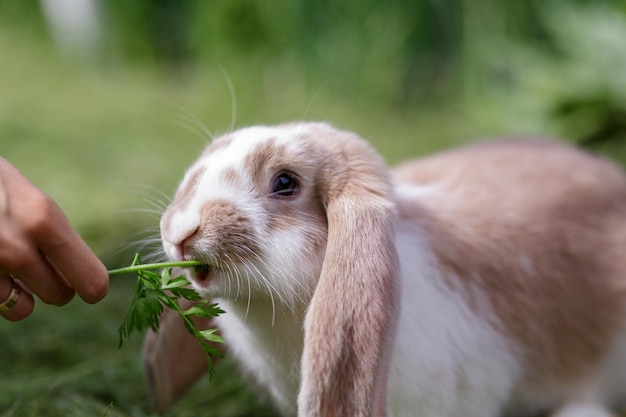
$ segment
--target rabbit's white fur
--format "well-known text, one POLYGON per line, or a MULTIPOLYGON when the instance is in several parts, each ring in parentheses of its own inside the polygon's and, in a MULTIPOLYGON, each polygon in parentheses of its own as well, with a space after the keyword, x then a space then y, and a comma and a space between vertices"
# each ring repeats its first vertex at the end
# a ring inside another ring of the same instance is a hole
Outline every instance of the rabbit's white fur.
MULTIPOLYGON (((549 413, 559 417, 609 416, 611 408, 623 406, 626 395, 626 259, 626 177, 613 164, 563 144, 546 141, 501 141, 471 146, 400 166, 391 176, 379 156, 360 138, 324 124, 301 123, 269 127, 246 128, 214 141, 188 171, 161 223, 164 248, 170 259, 198 259, 212 266, 207 276, 190 274, 195 289, 206 298, 215 298, 227 313, 215 319, 231 353, 285 416, 406 416, 469 417, 530 416, 549 413), (294 196, 272 195, 272 181, 280 171, 295 176, 300 187, 294 196)), ((173 331, 171 321, 162 326, 160 338, 150 334, 146 340, 145 361, 155 396, 173 396, 158 382, 171 377, 171 359, 186 360, 165 338, 173 331)), ((189 372, 183 385, 193 381, 199 372, 189 372)), ((166 408, 174 399, 160 402, 166 408)))

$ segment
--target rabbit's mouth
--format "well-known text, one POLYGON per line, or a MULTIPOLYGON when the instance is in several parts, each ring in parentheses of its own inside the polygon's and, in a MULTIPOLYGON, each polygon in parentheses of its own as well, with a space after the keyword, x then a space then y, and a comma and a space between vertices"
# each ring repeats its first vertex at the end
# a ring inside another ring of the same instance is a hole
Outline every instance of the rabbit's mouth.
POLYGON ((207 264, 203 264, 196 267, 194 277, 195 281, 200 284, 205 284, 209 282, 214 276, 216 271, 216 267, 207 264))

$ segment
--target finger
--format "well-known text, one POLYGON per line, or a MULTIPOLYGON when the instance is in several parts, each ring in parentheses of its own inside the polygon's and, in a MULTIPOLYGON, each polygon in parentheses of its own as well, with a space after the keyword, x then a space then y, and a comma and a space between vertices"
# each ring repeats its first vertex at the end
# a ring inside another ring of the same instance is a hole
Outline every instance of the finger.
POLYGON ((41 241, 39 245, 40 249, 60 273, 86 302, 93 303, 100 301, 108 292, 109 280, 107 269, 86 244, 71 228, 66 233, 63 240, 56 240, 41 241))
POLYGON ((32 272, 23 274, 24 280, 37 295, 56 304, 57 295, 68 284, 75 289, 84 300, 93 303, 103 298, 108 291, 108 274, 105 267, 75 231, 63 212, 53 200, 34 186, 16 169, 0 158, 0 173, 6 172, 4 184, 9 195, 20 195, 19 200, 8 200, 10 214, 19 229, 17 237, 28 242, 34 242, 36 248, 46 262, 38 262, 36 267, 42 275, 32 272), (47 298, 45 285, 53 285, 50 289, 50 298, 47 298), (43 264, 48 273, 44 274, 41 267, 43 264), (51 282, 51 278, 60 282, 56 283, 51 282), (49 268, 50 263, 55 268, 49 268), (40 284, 36 279, 42 279, 40 284))
POLYGON ((72 232, 72 236, 67 236, 67 240, 53 243, 47 242, 40 243, 40 248, 49 260, 65 278, 81 297, 85 302, 94 303, 99 301, 108 293, 109 279, 107 269, 78 235, 72 232))
POLYGON ((17 280, 14 281, 10 276, 4 274, 0 274, 0 304, 8 300, 14 293, 17 298, 14 304, 6 311, 0 311, 0 316, 11 321, 19 321, 29 316, 32 312, 34 308, 34 298, 26 288, 17 280))
POLYGON ((20 277, 23 283, 46 304, 63 305, 70 301, 74 295, 74 291, 68 283, 45 258, 40 254, 35 246, 28 239, 18 238, 10 239, 4 238, 0 240, 0 257, 2 268, 0 272, 20 277))
POLYGON ((42 254, 56 269, 56 275, 62 276, 71 287, 87 302, 94 303, 102 299, 108 292, 109 279, 107 269, 76 232, 65 215, 53 200, 44 195, 36 201, 36 212, 38 216, 31 215, 28 219, 24 219, 21 223, 26 225, 24 233, 36 244, 38 249, 42 254))

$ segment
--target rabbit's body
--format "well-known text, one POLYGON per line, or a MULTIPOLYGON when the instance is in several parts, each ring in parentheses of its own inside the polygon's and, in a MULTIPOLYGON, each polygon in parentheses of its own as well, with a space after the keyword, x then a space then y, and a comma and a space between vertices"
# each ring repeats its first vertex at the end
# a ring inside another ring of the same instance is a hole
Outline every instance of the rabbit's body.
MULTIPOLYGON (((403 275, 403 311, 399 328, 423 327, 423 336, 398 334, 396 353, 404 346, 407 357, 417 352, 432 352, 432 360, 424 360, 422 369, 410 369, 408 358, 396 360, 400 372, 423 375, 425 398, 417 401, 435 402, 437 391, 455 394, 440 396, 441 408, 433 407, 433 415, 471 416, 532 415, 556 409, 569 402, 619 405, 626 400, 626 261, 621 253, 626 247, 626 181, 621 171, 608 162, 562 144, 550 142, 515 140, 474 145, 400 166, 394 173, 401 218, 399 237, 418 242, 412 255, 408 243, 397 245, 409 253, 400 253, 403 275), (421 253, 433 274, 424 276, 416 268, 417 253, 421 253), (433 381, 443 380, 448 387, 441 391, 433 381), (431 327, 416 318, 432 317, 431 327), (447 311, 449 315, 434 315, 434 311, 447 311), (440 306, 428 306, 434 300, 440 300, 440 306), (422 281, 432 279, 429 285, 422 281)), ((408 388, 407 397, 416 400, 415 390, 408 388)), ((396 378, 390 377, 391 392, 396 378)))
MULTIPOLYGON (((306 124, 242 130, 214 143, 192 167, 162 221, 165 251, 174 259, 198 259, 216 266, 207 276, 194 276, 194 287, 205 297, 215 297, 226 313, 215 320, 230 351, 286 416, 403 416, 472 417, 529 416, 560 411, 559 417, 608 416, 607 408, 621 405, 626 397, 626 261, 620 253, 626 249, 626 177, 610 163, 562 144, 537 141, 505 141, 475 145, 403 165, 392 172, 394 186, 389 185, 382 162, 359 139, 324 125, 306 124), (297 177, 298 193, 265 189, 290 184, 280 172, 297 177)), ((159 358, 146 358, 153 375, 159 358)))

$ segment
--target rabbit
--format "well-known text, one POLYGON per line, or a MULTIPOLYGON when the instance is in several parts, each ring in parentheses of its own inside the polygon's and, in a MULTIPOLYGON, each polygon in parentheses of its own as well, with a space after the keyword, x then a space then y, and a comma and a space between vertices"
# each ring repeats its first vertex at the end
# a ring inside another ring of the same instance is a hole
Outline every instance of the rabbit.
MULTIPOLYGON (((204 298, 215 300, 226 313, 203 324, 217 326, 240 369, 284 416, 435 417, 608 417, 625 405, 626 394, 626 175, 612 162, 557 140, 517 138, 477 142, 388 168, 382 157, 361 137, 324 123, 302 122, 271 126, 252 126, 215 139, 188 170, 160 222, 163 250, 171 260, 199 260, 209 267, 187 273, 194 289, 204 298)), ((149 333, 144 344, 144 363, 158 408, 165 410, 202 374, 201 353, 184 334, 181 323, 165 318, 159 336, 149 333)))

